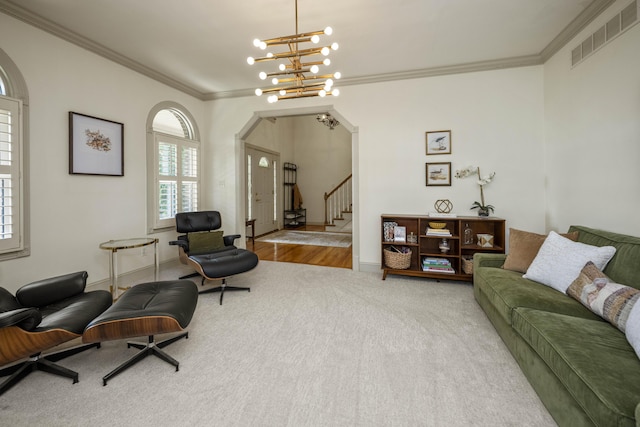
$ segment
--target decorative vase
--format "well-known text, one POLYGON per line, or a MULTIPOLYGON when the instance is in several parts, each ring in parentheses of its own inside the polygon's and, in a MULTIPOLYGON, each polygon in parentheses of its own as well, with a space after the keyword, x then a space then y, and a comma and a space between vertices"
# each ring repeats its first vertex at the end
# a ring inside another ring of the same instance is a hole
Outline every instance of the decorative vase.
POLYGON ((480 208, 478 211, 478 215, 484 217, 488 217, 489 215, 489 211, 488 209, 484 209, 480 208))
POLYGON ((445 254, 450 250, 450 246, 446 238, 443 238, 439 245, 439 250, 440 248, 441 253, 445 254))
POLYGON ((473 232, 471 228, 468 223, 466 223, 464 231, 464 243, 465 245, 469 245, 474 243, 473 238, 473 232))

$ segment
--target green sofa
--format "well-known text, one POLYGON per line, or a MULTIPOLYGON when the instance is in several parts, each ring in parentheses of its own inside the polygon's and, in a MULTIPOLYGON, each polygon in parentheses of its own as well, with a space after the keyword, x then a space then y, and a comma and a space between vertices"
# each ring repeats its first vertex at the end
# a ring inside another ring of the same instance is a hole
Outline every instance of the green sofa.
MULTIPOLYGON (((640 360, 621 331, 589 310, 576 300, 549 287, 523 278, 522 274, 501 268, 507 255, 478 253, 474 257, 474 295, 553 418, 561 426, 640 426, 640 360)), ((613 281, 640 289, 640 238, 572 225, 570 231, 579 231, 578 241, 591 245, 616 247, 616 253, 604 270, 613 281)))

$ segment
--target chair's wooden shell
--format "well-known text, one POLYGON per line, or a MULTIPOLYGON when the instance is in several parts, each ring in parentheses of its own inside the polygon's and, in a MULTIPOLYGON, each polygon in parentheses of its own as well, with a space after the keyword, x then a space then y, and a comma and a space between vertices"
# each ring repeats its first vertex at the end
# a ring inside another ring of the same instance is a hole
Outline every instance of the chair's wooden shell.
POLYGON ((32 332, 26 331, 16 326, 8 326, 10 327, 0 328, 0 359, 0 366, 34 355, 58 345, 76 338, 80 335, 61 329, 55 329, 39 332, 32 332))
POLYGON ((148 336, 165 333, 184 331, 177 320, 169 316, 143 316, 141 317, 109 321, 88 327, 82 335, 82 339, 84 343, 90 343, 144 336, 148 336))

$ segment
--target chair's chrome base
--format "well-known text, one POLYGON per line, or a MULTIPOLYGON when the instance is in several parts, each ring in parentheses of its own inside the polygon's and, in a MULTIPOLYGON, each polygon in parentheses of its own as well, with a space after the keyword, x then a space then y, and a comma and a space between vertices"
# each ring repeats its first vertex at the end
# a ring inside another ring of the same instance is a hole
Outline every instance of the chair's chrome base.
MULTIPOLYGON (((216 292, 220 292, 220 305, 222 305, 223 297, 225 291, 242 291, 246 290, 246 291, 250 292, 250 287, 244 287, 226 286, 226 278, 222 278, 222 282, 221 286, 214 288, 206 289, 198 292, 200 293, 198 294, 212 293, 216 292)), ((201 285, 203 285, 206 279, 203 275, 201 285)))
POLYGON ((100 343, 91 343, 93 344, 84 345, 42 357, 40 353, 32 356, 26 361, 0 370, 0 377, 9 376, 5 381, 0 384, 0 396, 32 372, 37 370, 73 379, 73 384, 78 383, 79 377, 78 373, 55 363, 57 361, 86 350, 93 347, 100 348, 100 343))
POLYGON ((148 336, 148 343, 144 344, 142 343, 130 342, 126 343, 128 348, 134 347, 142 350, 103 377, 103 386, 107 386, 107 381, 148 356, 152 355, 156 356, 174 366, 178 372, 179 370, 179 362, 160 349, 182 338, 188 339, 188 332, 184 332, 176 336, 155 344, 153 335, 148 336))

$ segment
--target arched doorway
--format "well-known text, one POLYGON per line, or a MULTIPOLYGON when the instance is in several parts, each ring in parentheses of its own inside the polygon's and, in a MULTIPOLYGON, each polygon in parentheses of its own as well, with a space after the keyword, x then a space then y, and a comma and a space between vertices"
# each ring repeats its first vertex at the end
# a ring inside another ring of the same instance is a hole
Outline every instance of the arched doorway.
MULTIPOLYGON (((245 149, 246 139, 262 120, 270 120, 287 117, 292 117, 328 113, 340 121, 341 125, 351 134, 351 167, 353 176, 352 183, 353 205, 352 204, 353 217, 352 234, 353 238, 352 249, 352 270, 359 271, 359 255, 360 251, 359 244, 359 179, 358 128, 353 125, 332 106, 313 107, 282 110, 275 110, 255 112, 253 116, 236 136, 236 162, 238 173, 236 177, 237 181, 237 188, 242 189, 246 188, 246 180, 245 149)), ((237 222, 242 225, 245 221, 246 199, 243 191, 238 191, 236 196, 237 210, 237 222)))

